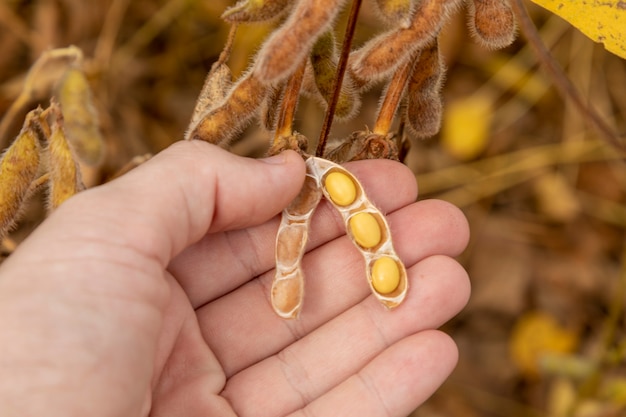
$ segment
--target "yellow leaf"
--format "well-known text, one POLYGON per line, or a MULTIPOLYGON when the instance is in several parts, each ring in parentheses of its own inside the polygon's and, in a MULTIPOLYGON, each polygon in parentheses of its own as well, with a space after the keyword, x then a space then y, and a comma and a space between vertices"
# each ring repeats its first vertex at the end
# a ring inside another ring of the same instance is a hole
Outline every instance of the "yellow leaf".
POLYGON ((621 57, 626 59, 626 1, 620 0, 531 0, 566 20, 596 42, 603 43, 607 50, 621 57))
POLYGON ((539 177, 534 183, 534 187, 538 205, 540 210, 551 219, 555 221, 569 222, 579 214, 581 208, 573 187, 568 181, 563 174, 556 172, 539 177))
POLYGON ((574 351, 578 343, 578 337, 576 333, 561 326, 551 315, 540 312, 530 312, 523 315, 514 326, 510 339, 510 350, 513 361, 526 376, 532 377, 539 374, 539 362, 545 355, 558 354, 568 354, 574 351))
POLYGON ((493 112, 493 100, 489 94, 475 94, 466 98, 459 99, 448 104, 444 111, 442 133, 441 139, 443 148, 450 154, 460 160, 471 160, 483 152, 488 142, 493 112))

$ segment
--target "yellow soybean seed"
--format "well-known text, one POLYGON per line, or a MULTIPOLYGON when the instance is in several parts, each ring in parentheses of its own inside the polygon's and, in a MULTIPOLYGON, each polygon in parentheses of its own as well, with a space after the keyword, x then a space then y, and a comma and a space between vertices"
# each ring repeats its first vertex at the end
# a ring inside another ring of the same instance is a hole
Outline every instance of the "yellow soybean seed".
POLYGON ((340 206, 347 206, 353 203, 357 196, 357 190, 354 181, 347 175, 343 173, 334 171, 328 174, 324 181, 324 185, 330 197, 334 203, 340 206))
POLYGON ((349 221, 349 226, 351 233, 358 245, 364 248, 372 248, 376 246, 380 243, 382 236, 381 228, 379 223, 373 214, 366 212, 360 212, 351 217, 349 221))
POLYGON ((381 294, 387 294, 391 293, 397 289, 400 283, 400 270, 396 261, 389 257, 385 256, 376 260, 373 264, 371 273, 372 285, 377 292, 381 294))

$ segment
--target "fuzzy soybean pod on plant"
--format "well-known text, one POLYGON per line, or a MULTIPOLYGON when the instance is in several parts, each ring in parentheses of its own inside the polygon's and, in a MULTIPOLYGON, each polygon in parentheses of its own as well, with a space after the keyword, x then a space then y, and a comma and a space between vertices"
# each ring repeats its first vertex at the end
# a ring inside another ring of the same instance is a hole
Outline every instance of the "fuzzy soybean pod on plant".
POLYGON ((350 71, 359 83, 367 85, 368 81, 378 80, 386 77, 404 63, 413 57, 417 51, 423 48, 435 39, 447 18, 450 10, 455 6, 458 0, 421 0, 417 5, 409 27, 393 29, 376 37, 368 42, 361 48, 353 52, 350 59, 350 71))
POLYGON ((87 165, 96 166, 102 162, 104 155, 104 141, 100 130, 98 116, 93 101, 91 89, 84 73, 80 68, 72 65, 66 72, 58 86, 57 91, 58 99, 63 111, 65 131, 68 139, 76 151, 76 156, 87 165))
MULTIPOLYGON (((308 92, 312 92, 312 95, 320 98, 324 105, 327 106, 333 94, 334 85, 337 69, 337 64, 338 58, 335 44, 335 40, 332 31, 327 31, 317 39, 311 51, 310 59, 314 82, 305 84, 308 88, 308 92)), ((355 115, 360 105, 360 98, 354 87, 349 75, 350 74, 346 74, 342 82, 340 94, 335 109, 334 116, 339 119, 348 119, 355 115)))
POLYGON ((31 185, 37 177, 41 158, 41 148, 38 136, 36 132, 37 128, 36 124, 42 110, 38 109, 27 114, 23 128, 15 140, 4 153, 0 159, 0 238, 2 238, 18 217, 21 207, 30 194, 31 185))
POLYGON ((508 0, 467 0, 469 11, 468 20, 470 32, 477 41, 487 47, 493 49, 498 49, 503 48, 511 44, 515 38, 516 27, 515 16, 508 0))
POLYGON ((278 18, 288 11, 294 0, 243 0, 228 9, 222 14, 222 19, 228 22, 233 23, 260 22, 278 18))
POLYGON ((252 73, 248 73, 232 86, 225 98, 218 106, 209 109, 196 124, 189 129, 188 139, 197 139, 206 141, 226 148, 232 139, 258 114, 261 107, 269 90, 268 86, 260 80, 252 73))
POLYGON ((376 5, 377 5, 382 17, 390 24, 395 26, 406 27, 410 25, 413 2, 410 0, 376 0, 376 5))
POLYGON ((407 88, 407 95, 406 118, 413 134, 418 137, 422 138, 434 136, 440 129, 442 114, 442 102, 440 91, 445 71, 440 55, 438 44, 435 40, 431 45, 422 51, 410 77, 407 88))
POLYGON ((202 118, 206 116, 210 111, 219 105, 222 104, 227 95, 229 90, 232 86, 232 75, 229 67, 221 61, 217 61, 213 66, 207 75, 195 106, 188 129, 185 133, 185 139, 188 139, 195 128, 202 118))
POLYGON ((255 75, 266 84, 275 84, 289 77, 308 54, 317 38, 329 28, 346 0, 300 0, 296 5, 283 25, 276 30, 264 44, 257 57, 254 70, 255 75))
POLYGON ((48 204, 50 210, 54 210, 70 197, 83 190, 84 186, 81 179, 81 173, 71 146, 65 136, 63 118, 61 113, 56 106, 56 111, 52 113, 56 116, 52 124, 51 133, 48 142, 47 152, 48 156, 49 190, 49 197, 48 204))

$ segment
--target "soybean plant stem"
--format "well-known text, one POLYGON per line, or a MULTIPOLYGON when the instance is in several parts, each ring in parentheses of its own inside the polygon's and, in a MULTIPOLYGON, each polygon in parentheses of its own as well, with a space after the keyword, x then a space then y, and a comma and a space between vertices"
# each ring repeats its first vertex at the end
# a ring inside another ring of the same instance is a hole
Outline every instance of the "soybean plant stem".
POLYGON ((274 139, 274 143, 277 144, 281 138, 287 137, 293 134, 292 128, 294 115, 297 105, 303 78, 308 58, 306 57, 289 79, 286 86, 284 95, 282 100, 280 112, 274 139))
POLYGON ((419 54, 415 55, 417 56, 408 60, 394 75, 387 88, 383 102, 380 109, 372 132, 383 136, 388 134, 391 126, 392 121, 407 84, 407 82, 413 71, 418 60, 419 54))
POLYGON ((225 64, 230 57, 231 52, 238 26, 237 23, 231 24, 231 26, 226 43, 218 59, 214 65, 216 67, 221 64, 225 64))
POLYGON ((348 22, 343 42, 342 49, 337 69, 337 73, 334 82, 332 96, 328 104, 324 122, 321 130, 316 152, 316 156, 323 157, 326 144, 332 123, 337 103, 340 95, 343 78, 346 70, 357 20, 362 0, 353 0, 348 22))

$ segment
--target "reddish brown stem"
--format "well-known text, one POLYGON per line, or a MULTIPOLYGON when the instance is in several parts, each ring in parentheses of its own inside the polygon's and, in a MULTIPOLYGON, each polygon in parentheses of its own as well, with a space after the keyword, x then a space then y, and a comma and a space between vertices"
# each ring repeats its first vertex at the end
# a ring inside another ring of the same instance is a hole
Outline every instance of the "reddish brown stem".
POLYGON ((306 66, 307 59, 305 59, 290 78, 285 89, 281 104, 281 108, 274 139, 274 144, 277 145, 280 139, 289 136, 293 133, 292 128, 294 116, 298 102, 303 78, 306 66))
POLYGON ((227 39, 226 43, 218 59, 214 65, 214 67, 218 67, 221 64, 225 64, 228 59, 229 59, 236 34, 238 26, 238 24, 234 22, 231 26, 227 39))
POLYGON ((378 116, 372 132, 384 136, 388 134, 395 114, 407 84, 409 78, 412 73, 418 59, 413 58, 407 61, 395 74, 389 83, 385 95, 384 100, 379 111, 378 116))
POLYGON ((350 12, 348 23, 344 37, 340 58, 337 69, 337 72, 333 88, 333 93, 328 103, 328 107, 325 115, 325 119, 321 130, 316 152, 316 156, 321 157, 324 155, 325 148, 328 137, 334 116, 335 111, 340 94, 343 80, 347 65, 358 16, 362 0, 353 0, 352 6, 350 12))

